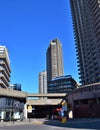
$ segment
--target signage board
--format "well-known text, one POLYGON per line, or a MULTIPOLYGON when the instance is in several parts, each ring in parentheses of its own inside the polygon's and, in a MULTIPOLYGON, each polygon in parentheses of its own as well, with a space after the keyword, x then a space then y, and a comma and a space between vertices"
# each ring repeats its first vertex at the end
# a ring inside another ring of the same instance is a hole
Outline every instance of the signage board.
POLYGON ((32 106, 30 104, 28 107, 28 113, 31 113, 32 111, 32 106))

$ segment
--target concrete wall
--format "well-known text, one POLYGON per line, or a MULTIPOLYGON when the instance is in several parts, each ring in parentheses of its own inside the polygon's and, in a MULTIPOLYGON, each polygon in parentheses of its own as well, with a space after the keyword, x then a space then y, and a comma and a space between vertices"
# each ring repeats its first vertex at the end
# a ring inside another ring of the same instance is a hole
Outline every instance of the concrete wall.
POLYGON ((74 90, 68 94, 67 98, 68 100, 68 105, 69 103, 73 112, 73 117, 76 118, 88 118, 86 117, 90 118, 91 117, 100 118, 100 83, 94 83, 96 84, 92 84, 84 86, 74 90))

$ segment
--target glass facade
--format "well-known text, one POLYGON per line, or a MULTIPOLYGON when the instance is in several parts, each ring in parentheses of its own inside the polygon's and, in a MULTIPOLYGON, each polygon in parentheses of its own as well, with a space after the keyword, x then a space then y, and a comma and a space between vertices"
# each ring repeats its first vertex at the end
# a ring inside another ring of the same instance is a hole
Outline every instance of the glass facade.
POLYGON ((21 91, 21 84, 14 84, 10 85, 10 88, 16 90, 21 91))
POLYGON ((12 116, 14 120, 15 119, 19 119, 21 114, 23 113, 24 105, 24 103, 18 100, 12 98, 2 97, 0 99, 0 120, 12 120, 12 116))
POLYGON ((67 93, 71 91, 77 87, 77 84, 75 80, 69 75, 65 76, 63 76, 57 77, 51 80, 48 85, 48 93, 67 93))

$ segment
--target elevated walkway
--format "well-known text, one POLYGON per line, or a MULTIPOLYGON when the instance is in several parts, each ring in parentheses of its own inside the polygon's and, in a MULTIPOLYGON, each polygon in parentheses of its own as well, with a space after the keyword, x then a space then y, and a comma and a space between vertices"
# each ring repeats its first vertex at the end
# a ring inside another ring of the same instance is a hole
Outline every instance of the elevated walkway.
POLYGON ((35 105, 33 106, 38 105, 57 105, 61 103, 62 99, 33 99, 35 100, 31 99, 29 100, 27 100, 26 105, 35 105))
POLYGON ((40 94, 36 93, 38 94, 33 93, 29 93, 28 92, 27 97, 41 97, 54 98, 62 98, 66 96, 66 93, 52 93, 40 94))
POLYGON ((2 96, 3 98, 3 96, 17 98, 25 98, 26 100, 27 94, 28 93, 21 91, 14 90, 7 88, 9 89, 6 89, 0 88, 0 96, 2 96))
POLYGON ((62 99, 66 96, 66 93, 54 93, 40 94, 36 93, 38 94, 34 93, 36 94, 32 93, 28 93, 21 91, 14 90, 7 88, 9 89, 0 88, 0 97, 10 97, 19 99, 20 100, 24 100, 22 99, 26 100, 26 104, 29 105, 56 105, 60 103, 62 99), (39 99, 34 99, 34 98, 38 98, 39 99))

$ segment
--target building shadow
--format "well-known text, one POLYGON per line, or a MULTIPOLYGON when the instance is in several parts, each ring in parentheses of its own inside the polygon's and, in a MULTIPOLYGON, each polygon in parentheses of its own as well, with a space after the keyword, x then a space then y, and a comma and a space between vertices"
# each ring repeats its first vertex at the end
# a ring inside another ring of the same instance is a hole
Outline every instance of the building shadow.
POLYGON ((43 124, 48 125, 60 127, 72 128, 85 129, 89 129, 93 130, 91 129, 100 130, 100 120, 94 120, 96 119, 92 120, 88 120, 78 121, 80 120, 76 121, 70 121, 70 120, 65 123, 61 123, 61 121, 57 120, 48 120, 43 122, 43 124))

